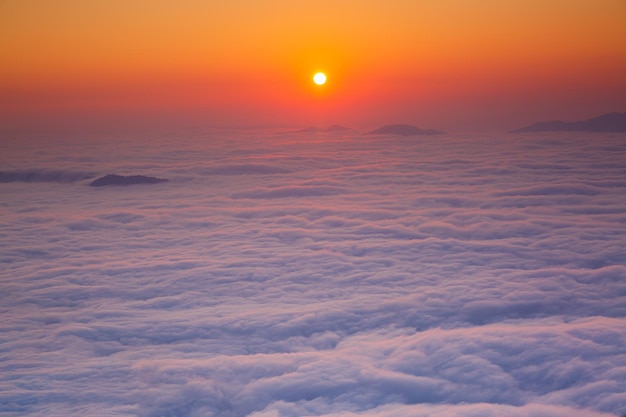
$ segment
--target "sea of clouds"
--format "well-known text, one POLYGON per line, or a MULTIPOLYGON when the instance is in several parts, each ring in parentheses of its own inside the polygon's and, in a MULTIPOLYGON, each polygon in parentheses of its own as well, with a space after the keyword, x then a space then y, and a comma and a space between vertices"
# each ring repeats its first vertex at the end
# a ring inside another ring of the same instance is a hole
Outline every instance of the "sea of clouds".
POLYGON ((0 416, 278 417, 315 416, 338 417, 605 417, 626 414, 626 135, 617 134, 452 135, 404 138, 345 133, 187 131, 153 135, 7 135, 0 156, 0 416), (166 177, 169 183, 89 188, 92 178, 112 174, 166 177))

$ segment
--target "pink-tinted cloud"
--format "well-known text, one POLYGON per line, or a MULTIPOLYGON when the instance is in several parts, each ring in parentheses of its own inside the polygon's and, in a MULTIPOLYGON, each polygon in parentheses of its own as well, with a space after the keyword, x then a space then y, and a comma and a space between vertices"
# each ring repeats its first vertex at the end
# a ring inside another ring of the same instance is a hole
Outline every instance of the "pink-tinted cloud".
POLYGON ((0 303, 3 319, 0 325, 0 412, 10 415, 225 416, 574 416, 604 417, 625 412, 626 278, 626 193, 623 158, 626 148, 624 135, 450 136, 419 138, 374 137, 354 132, 337 135, 187 131, 169 135, 65 137, 50 142, 31 136, 9 137, 7 151, 2 154, 2 217, 0 224, 0 303), (93 188, 83 175, 152 175, 171 180, 162 184, 93 188))

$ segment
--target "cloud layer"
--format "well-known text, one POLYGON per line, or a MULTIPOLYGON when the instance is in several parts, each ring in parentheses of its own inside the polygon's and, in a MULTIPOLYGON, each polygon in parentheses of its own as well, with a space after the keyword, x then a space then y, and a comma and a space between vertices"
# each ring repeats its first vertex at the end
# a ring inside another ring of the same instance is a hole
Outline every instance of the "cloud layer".
POLYGON ((613 416, 626 412, 626 229, 625 135, 560 135, 488 137, 445 136, 422 138, 373 137, 351 132, 337 135, 215 132, 210 134, 190 133, 173 137, 83 137, 36 143, 40 152, 32 152, 34 138, 14 138, 2 160, 3 172, 146 175, 169 178, 167 183, 95 190, 79 177, 42 174, 47 183, 5 181, 2 189, 0 325, 0 413, 9 416, 306 416, 613 416))

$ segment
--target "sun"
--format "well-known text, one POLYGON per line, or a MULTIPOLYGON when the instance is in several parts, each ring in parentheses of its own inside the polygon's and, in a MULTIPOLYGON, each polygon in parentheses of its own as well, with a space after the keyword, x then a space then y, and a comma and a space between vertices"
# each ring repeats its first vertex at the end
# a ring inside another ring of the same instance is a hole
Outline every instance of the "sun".
POLYGON ((327 78, 325 74, 321 72, 317 72, 313 77, 313 80, 315 84, 320 85, 324 85, 326 82, 327 78))

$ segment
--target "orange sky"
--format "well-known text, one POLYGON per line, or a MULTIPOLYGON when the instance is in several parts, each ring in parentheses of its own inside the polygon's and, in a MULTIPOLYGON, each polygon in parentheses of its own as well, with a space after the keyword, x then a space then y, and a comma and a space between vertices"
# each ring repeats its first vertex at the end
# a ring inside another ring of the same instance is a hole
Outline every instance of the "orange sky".
POLYGON ((165 121, 223 127, 328 125, 336 123, 362 128, 398 122, 451 131, 511 129, 538 120, 588 118, 607 111, 626 111, 626 0, 423 0, 212 1, 192 0, 1 0, 0 7, 0 122, 6 125, 43 126, 53 121, 69 123, 75 120, 129 122, 165 121), (326 71, 330 82, 322 88, 314 86, 310 77, 317 71, 326 71))

